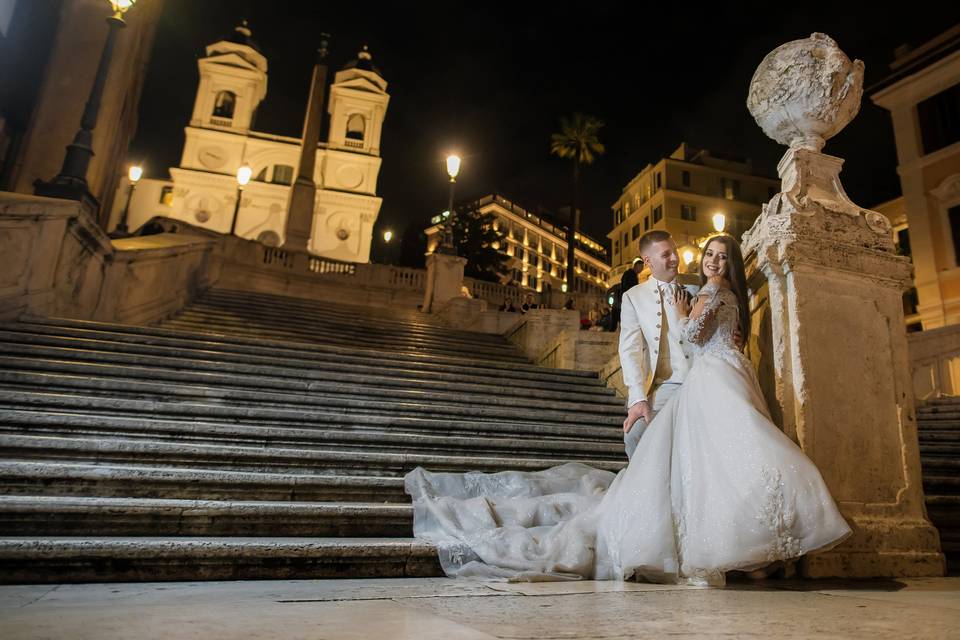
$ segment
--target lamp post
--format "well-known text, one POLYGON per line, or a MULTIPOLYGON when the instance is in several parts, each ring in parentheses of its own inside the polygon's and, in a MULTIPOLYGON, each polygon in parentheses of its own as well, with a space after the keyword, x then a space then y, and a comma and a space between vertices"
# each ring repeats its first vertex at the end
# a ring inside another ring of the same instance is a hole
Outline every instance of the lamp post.
POLYGON ((111 238, 121 238, 129 236, 129 231, 127 223, 133 193, 137 183, 141 179, 143 172, 142 166, 138 165, 131 165, 128 170, 129 187, 126 202, 119 222, 114 230, 110 235, 111 238))
POLYGON ((239 212, 243 189, 248 183, 252 175, 252 170, 249 165, 243 164, 238 169, 236 175, 237 185, 237 193, 230 231, 231 236, 235 234, 237 220, 239 212))
POLYGON ((445 253, 455 255, 456 251, 453 242, 454 200, 454 194, 456 178, 459 173, 461 163, 461 159, 456 155, 449 155, 446 160, 447 171, 449 178, 449 192, 447 213, 444 225, 444 234, 443 241, 438 249, 441 253, 445 253))
POLYGON ((122 15, 135 4, 136 0, 109 0, 114 14, 107 18, 108 34, 102 51, 93 85, 82 115, 80 126, 71 144, 67 146, 62 167, 58 175, 48 182, 37 180, 34 184, 34 191, 36 195, 76 200, 86 203, 94 212, 99 208, 99 203, 90 192, 86 177, 90 159, 94 156, 92 131, 96 125, 102 96, 118 31, 126 26, 122 15))

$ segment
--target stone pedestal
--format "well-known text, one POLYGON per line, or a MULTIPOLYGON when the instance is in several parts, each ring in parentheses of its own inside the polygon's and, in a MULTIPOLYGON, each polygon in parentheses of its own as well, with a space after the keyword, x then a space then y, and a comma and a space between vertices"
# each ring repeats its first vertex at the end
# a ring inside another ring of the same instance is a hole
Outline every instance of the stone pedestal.
POLYGON ((778 167, 784 189, 764 206, 762 214, 744 238, 744 250, 753 294, 750 345, 775 420, 816 464, 855 534, 835 550, 803 558, 799 571, 809 577, 886 577, 943 575, 944 565, 937 532, 925 515, 914 404, 901 299, 910 277, 909 259, 895 255, 889 222, 879 213, 858 208, 844 193, 839 179, 842 160, 806 148, 790 148, 778 167))
POLYGON ((454 255, 437 252, 426 255, 426 279, 424 300, 422 306, 422 312, 429 313, 438 311, 444 303, 460 295, 463 284, 464 268, 468 259, 454 255))

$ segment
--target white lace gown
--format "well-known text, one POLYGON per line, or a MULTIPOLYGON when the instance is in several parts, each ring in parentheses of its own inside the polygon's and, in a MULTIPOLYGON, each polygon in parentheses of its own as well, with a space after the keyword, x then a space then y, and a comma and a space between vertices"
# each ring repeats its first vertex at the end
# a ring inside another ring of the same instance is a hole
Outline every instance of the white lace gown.
POLYGON ((635 577, 657 582, 722 585, 727 570, 750 570, 836 545, 851 533, 813 463, 771 422, 751 364, 736 348, 732 337, 738 321, 736 296, 730 291, 709 284, 700 291, 707 299, 702 316, 684 325, 683 332, 699 351, 683 385, 650 424, 628 466, 618 474, 572 463, 538 472, 434 473, 418 468, 406 475, 406 489, 414 501, 414 536, 436 544, 447 575, 522 580, 578 579, 621 580, 635 577))

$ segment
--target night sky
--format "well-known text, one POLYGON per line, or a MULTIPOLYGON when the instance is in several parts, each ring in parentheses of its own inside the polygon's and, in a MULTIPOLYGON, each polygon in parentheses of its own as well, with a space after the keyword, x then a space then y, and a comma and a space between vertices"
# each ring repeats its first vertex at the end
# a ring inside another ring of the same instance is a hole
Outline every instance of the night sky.
MULTIPOLYGON (((589 3, 577 11, 517 2, 474 7, 458 4, 391 3, 387 4, 233 0, 166 0, 141 102, 139 127, 129 157, 146 161, 149 176, 167 176, 166 167, 177 166, 198 82, 196 62, 206 45, 227 34, 245 17, 269 64, 268 94, 258 113, 255 130, 299 137, 319 31, 332 33, 329 80, 366 42, 387 82, 390 99, 381 145, 383 161, 378 188, 383 204, 377 226, 401 232, 411 222, 419 224, 447 206, 443 157, 455 149, 465 158, 458 184, 458 201, 496 191, 532 209, 554 210, 569 203, 570 166, 549 153, 549 135, 558 129, 557 117, 579 111, 605 120, 601 135, 608 152, 583 173, 583 230, 604 242, 611 225, 610 207, 628 181, 647 163, 669 154, 681 141, 752 159, 757 170, 773 177, 784 148, 765 136, 745 108, 750 77, 764 56, 778 45, 820 30, 835 38, 849 56, 866 62, 866 87, 885 77, 896 46, 921 43, 960 21, 960 4, 920 1, 899 4, 896 12, 878 10, 876 3, 820 2, 821 12, 791 10, 792 3, 716 3, 698 8, 695 3, 671 2, 655 8, 638 3, 589 3)), ((860 115, 824 149, 847 160, 843 174, 845 189, 855 202, 866 207, 900 195, 890 115, 865 98, 860 115)))

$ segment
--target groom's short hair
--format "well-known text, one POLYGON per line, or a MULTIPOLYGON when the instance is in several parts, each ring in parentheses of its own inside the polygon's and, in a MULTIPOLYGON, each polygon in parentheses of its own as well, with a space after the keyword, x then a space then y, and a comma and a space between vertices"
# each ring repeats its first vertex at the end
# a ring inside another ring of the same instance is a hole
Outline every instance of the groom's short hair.
POLYGON ((668 232, 664 230, 651 230, 642 235, 639 242, 639 252, 642 257, 652 244, 663 241, 672 239, 672 235, 668 232))

